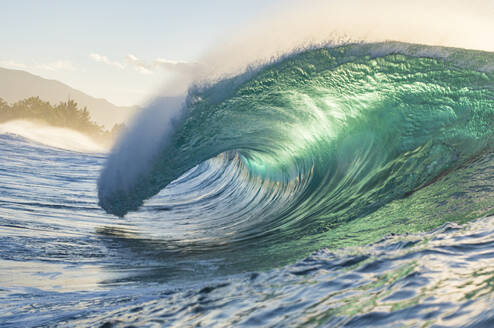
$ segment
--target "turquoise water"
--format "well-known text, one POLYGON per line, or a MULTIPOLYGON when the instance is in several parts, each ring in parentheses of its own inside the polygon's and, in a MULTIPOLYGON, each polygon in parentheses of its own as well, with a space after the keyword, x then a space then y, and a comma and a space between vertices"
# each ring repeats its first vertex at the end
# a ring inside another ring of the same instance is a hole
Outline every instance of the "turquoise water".
POLYGON ((494 322, 493 300, 494 182, 494 53, 396 43, 378 43, 315 48, 298 51, 219 82, 192 86, 182 105, 174 109, 156 105, 130 129, 111 154, 85 154, 51 148, 14 135, 0 134, 0 325, 5 327, 66 326, 157 326, 368 327, 490 327, 494 322))
POLYGON ((137 209, 147 199, 192 168, 207 162, 218 171, 202 182, 201 188, 209 188, 217 193, 206 199, 200 198, 192 207, 201 209, 197 239, 201 247, 224 249, 223 244, 228 243, 228 251, 239 248, 242 254, 253 253, 256 263, 262 263, 264 251, 283 261, 299 258, 323 247, 337 247, 366 244, 391 233, 427 231, 449 221, 461 223, 492 212, 492 193, 487 179, 478 179, 475 185, 483 194, 466 202, 454 199, 456 195, 468 194, 479 165, 492 151, 494 132, 494 57, 493 53, 395 43, 381 43, 310 49, 288 55, 270 64, 253 69, 244 74, 209 85, 191 87, 180 114, 174 117, 167 139, 154 149, 149 165, 127 177, 128 160, 122 160, 118 148, 124 149, 131 142, 139 144, 139 134, 129 132, 133 139, 123 141, 109 159, 99 181, 99 203, 107 212, 122 215, 137 209))

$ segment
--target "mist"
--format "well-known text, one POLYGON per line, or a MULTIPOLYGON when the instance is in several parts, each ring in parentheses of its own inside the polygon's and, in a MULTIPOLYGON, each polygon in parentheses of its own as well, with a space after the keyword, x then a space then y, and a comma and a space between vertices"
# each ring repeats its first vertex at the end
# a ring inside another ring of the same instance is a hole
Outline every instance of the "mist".
POLYGON ((98 144, 89 137, 76 131, 70 129, 50 126, 42 123, 23 120, 16 120, 14 121, 10 121, 0 124, 0 134, 15 134, 41 144, 51 147, 74 151, 89 153, 100 153, 108 150, 98 144))
POLYGON ((305 1, 284 10, 269 12, 250 25, 225 37, 206 54, 201 61, 204 70, 192 79, 202 79, 213 76, 219 77, 226 74, 237 74, 248 66, 259 64, 275 59, 284 54, 300 48, 321 44, 336 45, 353 42, 372 42, 395 41, 490 51, 494 51, 494 39, 491 34, 494 29, 494 1, 484 0, 463 1, 455 0, 423 0, 411 1, 389 0, 366 1, 362 0, 338 1, 322 1, 305 1))

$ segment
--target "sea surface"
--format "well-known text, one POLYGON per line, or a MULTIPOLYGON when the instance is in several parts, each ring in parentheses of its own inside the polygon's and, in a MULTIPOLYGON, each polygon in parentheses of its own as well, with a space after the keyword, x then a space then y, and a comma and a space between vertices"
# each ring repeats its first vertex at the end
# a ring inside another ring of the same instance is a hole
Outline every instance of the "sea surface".
POLYGON ((192 87, 177 115, 163 117, 158 104, 143 114, 109 154, 59 149, 21 136, 22 130, 0 132, 0 327, 470 327, 494 327, 494 53, 393 43, 314 48, 286 55, 276 61, 215 84, 192 87))

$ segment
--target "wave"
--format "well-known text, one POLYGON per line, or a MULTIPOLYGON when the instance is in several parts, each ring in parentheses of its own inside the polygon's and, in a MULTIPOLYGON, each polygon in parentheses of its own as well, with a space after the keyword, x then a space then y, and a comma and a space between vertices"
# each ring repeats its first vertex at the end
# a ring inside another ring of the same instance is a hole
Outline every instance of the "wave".
POLYGON ((23 120, 17 120, 13 121, 10 121, 0 124, 0 134, 15 134, 35 142, 43 144, 51 147, 80 152, 99 153, 107 151, 108 150, 95 142, 89 137, 76 131, 70 129, 55 127, 23 120))
MULTIPOLYGON (((406 198, 420 190, 436 184, 436 195, 445 186, 444 177, 453 175, 472 163, 481 162, 491 154, 494 134, 494 53, 469 50, 389 42, 320 47, 302 50, 286 55, 271 63, 210 85, 197 85, 191 88, 181 106, 176 103, 171 111, 155 103, 155 110, 140 118, 110 155, 98 182, 99 204, 108 212, 120 216, 136 210, 148 199, 165 188, 181 200, 169 206, 179 205, 195 215, 199 224, 188 232, 208 231, 195 239, 215 243, 261 240, 279 245, 280 241, 307 240, 335 231, 351 222, 367 217, 394 201, 406 198), (148 126, 149 122, 162 128, 157 130, 148 126)), ((482 215, 477 207, 469 211, 482 215)), ((411 211, 405 207, 396 212, 411 211)))

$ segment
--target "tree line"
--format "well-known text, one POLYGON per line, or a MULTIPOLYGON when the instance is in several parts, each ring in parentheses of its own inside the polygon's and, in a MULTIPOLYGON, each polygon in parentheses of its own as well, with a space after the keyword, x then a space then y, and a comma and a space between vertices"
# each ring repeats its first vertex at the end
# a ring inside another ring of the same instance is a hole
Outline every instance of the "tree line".
POLYGON ((107 130, 102 126, 92 121, 89 113, 86 107, 80 109, 76 101, 70 100, 54 105, 42 100, 38 97, 31 97, 16 102, 11 105, 7 103, 4 99, 0 98, 0 123, 15 120, 25 120, 38 121, 53 126, 73 129, 104 142, 110 142, 116 138, 122 131, 125 127, 125 124, 115 124, 111 130, 107 130))

